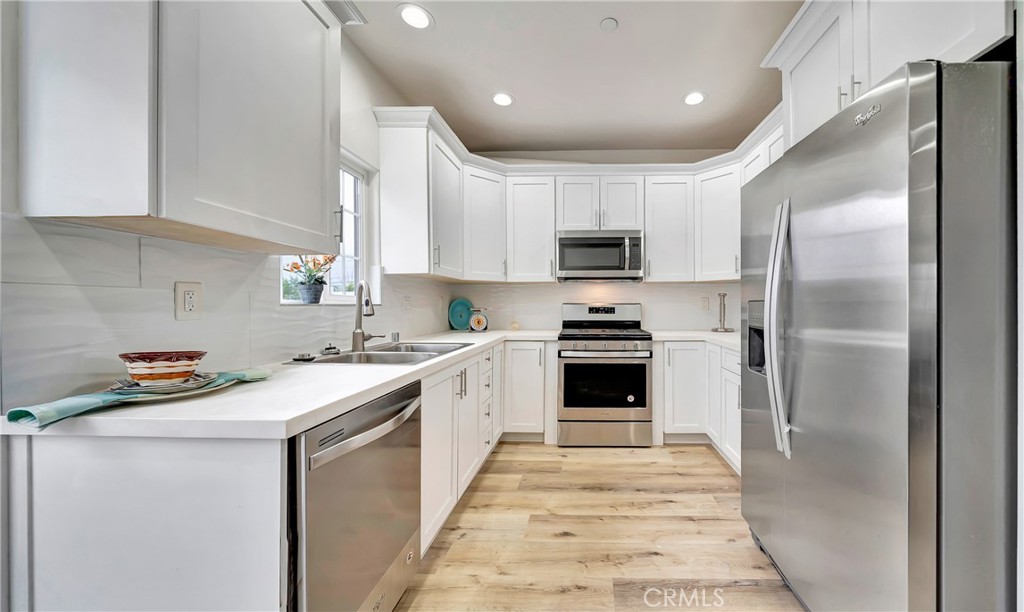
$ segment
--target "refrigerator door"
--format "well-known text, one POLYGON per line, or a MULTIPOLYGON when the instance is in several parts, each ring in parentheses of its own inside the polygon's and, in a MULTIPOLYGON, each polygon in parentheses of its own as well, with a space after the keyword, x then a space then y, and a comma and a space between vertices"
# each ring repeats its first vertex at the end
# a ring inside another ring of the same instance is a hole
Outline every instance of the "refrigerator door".
POLYGON ((784 479, 787 460, 778 449, 776 428, 772 417, 764 353, 764 306, 766 282, 776 209, 785 199, 784 163, 779 161, 741 189, 741 250, 742 272, 741 297, 741 396, 742 433, 741 438, 742 499, 741 511, 753 534, 769 554, 778 549, 783 539, 784 479))
POLYGON ((780 288, 781 383, 791 454, 785 466, 785 538, 771 545, 769 553, 809 609, 886 610, 934 607, 935 586, 935 385, 936 166, 936 64, 912 64, 890 77, 787 152, 780 172, 790 210, 787 263, 780 288), (907 510, 913 501, 924 520, 914 519, 913 528, 933 537, 922 539, 912 532, 907 510), (924 474, 911 474, 910 454, 924 474))

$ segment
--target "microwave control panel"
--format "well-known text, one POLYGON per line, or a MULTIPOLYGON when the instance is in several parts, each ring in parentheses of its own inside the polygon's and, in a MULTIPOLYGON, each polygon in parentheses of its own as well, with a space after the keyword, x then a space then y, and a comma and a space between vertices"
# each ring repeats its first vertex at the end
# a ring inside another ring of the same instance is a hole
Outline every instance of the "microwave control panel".
POLYGON ((643 265, 642 260, 642 244, 641 239, 628 239, 628 270, 641 270, 643 265))

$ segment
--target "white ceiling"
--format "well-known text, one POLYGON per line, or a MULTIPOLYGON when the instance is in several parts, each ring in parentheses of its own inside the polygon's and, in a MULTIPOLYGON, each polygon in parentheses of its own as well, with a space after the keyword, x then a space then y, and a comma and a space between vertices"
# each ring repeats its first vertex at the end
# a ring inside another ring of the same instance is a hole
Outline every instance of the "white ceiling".
POLYGON ((434 27, 417 31, 400 20, 394 1, 364 0, 357 5, 370 23, 345 29, 350 38, 413 105, 434 105, 471 151, 514 151, 654 149, 732 149, 781 101, 781 80, 778 71, 758 67, 802 2, 760 1, 493 1, 489 0, 418 2, 434 16, 434 27), (708 92, 708 100, 698 107, 682 104, 683 95, 694 90, 708 92), (490 99, 498 91, 512 93, 516 104, 499 108, 490 99), (609 34, 598 25, 607 16, 617 19, 620 27, 609 34))

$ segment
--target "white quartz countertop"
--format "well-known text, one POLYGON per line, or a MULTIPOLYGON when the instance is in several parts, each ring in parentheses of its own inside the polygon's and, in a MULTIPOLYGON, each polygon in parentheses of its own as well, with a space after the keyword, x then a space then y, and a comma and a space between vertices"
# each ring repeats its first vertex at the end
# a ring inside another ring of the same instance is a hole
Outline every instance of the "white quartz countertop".
MULTIPOLYGON (((467 347, 422 363, 409 365, 336 364, 275 364, 267 367, 273 371, 272 378, 261 382, 236 384, 223 390, 192 399, 147 404, 125 405, 66 419, 39 430, 2 421, 0 433, 7 435, 134 436, 150 437, 286 439, 408 384, 437 373, 504 341, 555 341, 559 330, 497 330, 479 333, 445 332, 402 341, 435 341, 472 344, 467 347)), ((655 341, 707 341, 735 351, 740 351, 739 334, 702 331, 653 331, 655 341)))

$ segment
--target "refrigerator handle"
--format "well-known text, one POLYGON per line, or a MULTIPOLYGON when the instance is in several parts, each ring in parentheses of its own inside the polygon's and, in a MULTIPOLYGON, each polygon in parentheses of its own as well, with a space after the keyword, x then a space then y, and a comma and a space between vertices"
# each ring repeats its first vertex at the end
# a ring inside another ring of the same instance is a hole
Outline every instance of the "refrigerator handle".
POLYGON ((775 434, 777 450, 783 453, 787 459, 791 457, 790 436, 790 428, 787 415, 785 394, 782 383, 782 369, 778 347, 778 321, 779 299, 782 283, 782 272, 786 246, 789 239, 790 202, 788 198, 776 208, 766 277, 764 323, 765 366, 771 413, 775 434))

